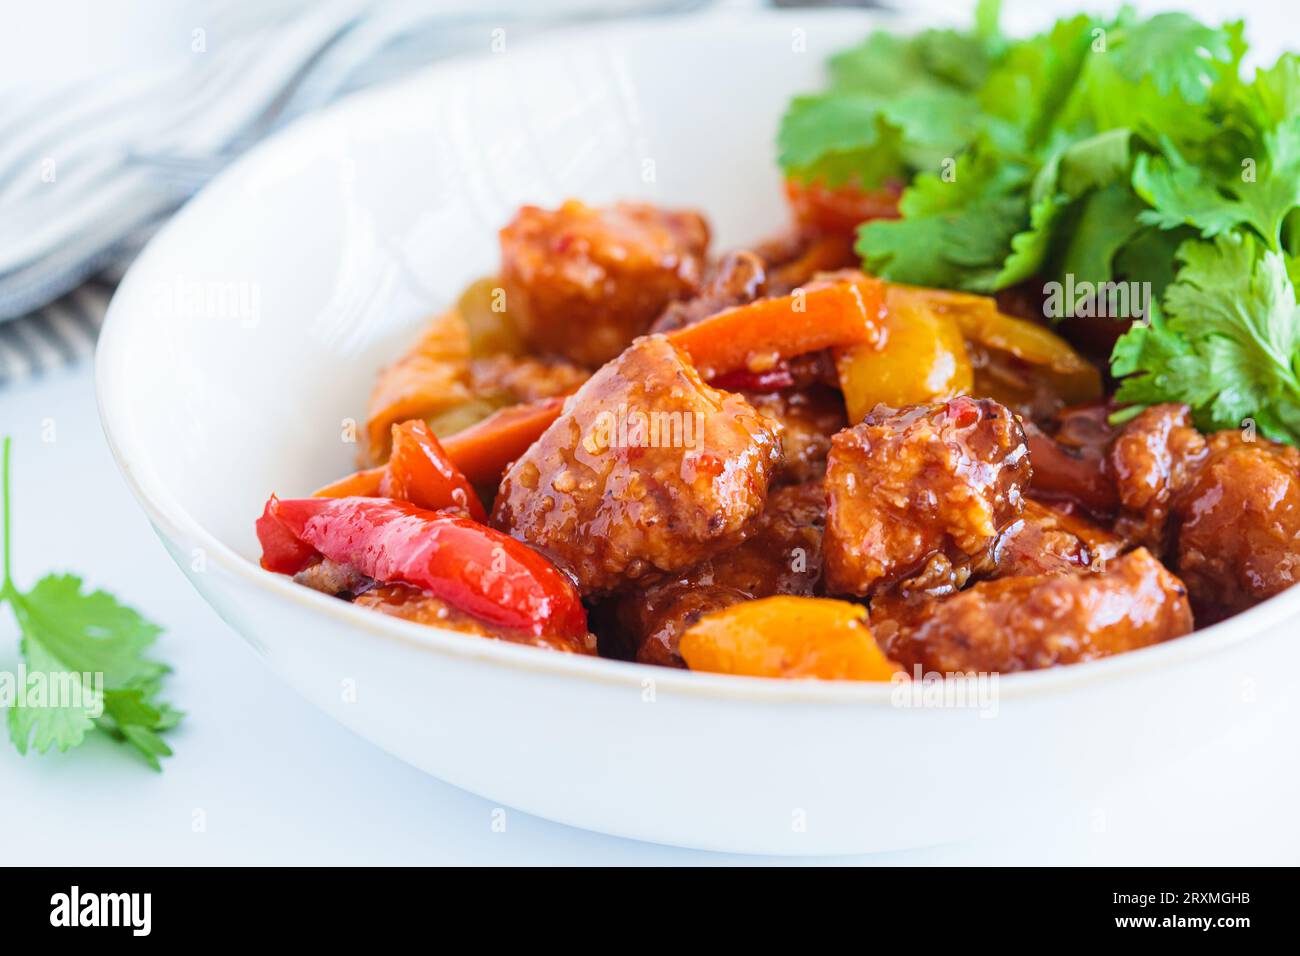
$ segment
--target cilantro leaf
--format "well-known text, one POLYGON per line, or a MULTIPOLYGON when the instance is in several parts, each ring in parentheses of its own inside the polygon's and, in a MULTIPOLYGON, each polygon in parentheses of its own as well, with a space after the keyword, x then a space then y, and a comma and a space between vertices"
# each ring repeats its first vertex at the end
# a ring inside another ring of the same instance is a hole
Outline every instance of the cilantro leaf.
POLYGON ((1271 438, 1296 443, 1300 433, 1295 427, 1300 391, 1297 361, 1300 356, 1300 313, 1282 255, 1264 248, 1248 234, 1221 235, 1212 242, 1188 241, 1177 252, 1182 268, 1164 296, 1163 319, 1148 326, 1136 325, 1117 342, 1112 358, 1112 371, 1124 377, 1116 395, 1120 401, 1148 404, 1164 400, 1189 403, 1202 427, 1213 429, 1239 427, 1245 418, 1254 418, 1262 432, 1271 438))
POLYGON ((29 745, 43 753, 53 746, 63 751, 82 743, 86 732, 93 729, 95 717, 103 711, 103 693, 87 675, 69 670, 40 643, 24 636, 20 643, 25 672, 24 686, 16 693, 6 715, 11 740, 21 754, 26 754, 29 745))
POLYGON ((1077 282, 1084 281, 1098 283, 1111 281, 1114 276, 1113 264, 1120 250, 1143 228, 1137 217, 1143 206, 1127 184, 1113 183, 1104 188, 1091 191, 1080 204, 1070 229, 1066 230, 1058 271, 1061 275, 1072 274, 1077 282))
POLYGON ((0 586, 0 597, 9 604, 19 625, 25 679, 6 715, 10 738, 21 754, 31 748, 43 753, 54 747, 63 752, 82 743, 87 732, 95 727, 133 746, 154 769, 162 769, 158 758, 172 752, 157 734, 176 726, 183 714, 157 699, 162 677, 171 669, 146 655, 161 629, 103 591, 84 591, 81 579, 72 575, 47 575, 26 593, 20 592, 10 576, 9 439, 4 440, 4 579, 0 586))
POLYGON ((781 164, 792 169, 809 168, 828 154, 851 152, 874 147, 881 143, 880 120, 882 116, 882 103, 878 98, 865 94, 843 95, 820 94, 798 97, 791 104, 784 117, 778 140, 781 164))
POLYGON ((1009 252, 1013 238, 1024 229, 1029 213, 1028 199, 1023 193, 1030 172, 1023 167, 1000 161, 993 153, 976 150, 957 158, 950 175, 932 174, 918 176, 900 199, 901 219, 870 221, 859 228, 857 248, 868 270, 901 282, 985 291, 992 290, 1009 252))
POLYGON ((1258 68, 1251 86, 1240 93, 1240 106, 1248 112, 1257 128, 1264 129, 1271 128, 1300 113, 1300 57, 1292 53, 1282 54, 1271 68, 1258 68))
POLYGON ((1203 238, 1210 239, 1241 226, 1251 227, 1273 250, 1281 249, 1283 225, 1290 213, 1300 206, 1300 117, 1296 117, 1265 133, 1259 147, 1264 161, 1252 170, 1245 166, 1230 176, 1216 180, 1212 171, 1189 164, 1176 154, 1165 156, 1140 155, 1134 165, 1133 185, 1138 194, 1152 207, 1139 214, 1142 222, 1167 229, 1187 224, 1200 230, 1203 238))
POLYGON ((27 593, 18 595, 14 606, 26 640, 40 642, 51 656, 59 660, 71 670, 82 672, 101 672, 108 686, 124 686, 135 680, 151 679, 165 672, 166 666, 143 657, 144 652, 155 640, 161 629, 101 590, 82 594, 82 581, 75 576, 50 574, 43 578, 27 593))
POLYGON ((1139 213, 1141 222, 1164 229, 1171 229, 1185 225, 1199 229, 1203 238, 1210 239, 1227 232, 1248 220, 1248 213, 1240 204, 1230 200, 1196 168, 1175 157, 1172 162, 1164 157, 1143 154, 1137 157, 1133 173, 1133 185, 1137 193, 1151 207, 1139 213))
POLYGON ((1122 14, 1116 31, 1119 35, 1114 60, 1117 70, 1135 85, 1150 77, 1158 93, 1167 94, 1175 91, 1189 104, 1206 102, 1224 67, 1232 67, 1240 58, 1240 49, 1233 36, 1240 33, 1240 24, 1231 29, 1213 29, 1182 13, 1158 14, 1143 22, 1133 21, 1131 13, 1122 14))

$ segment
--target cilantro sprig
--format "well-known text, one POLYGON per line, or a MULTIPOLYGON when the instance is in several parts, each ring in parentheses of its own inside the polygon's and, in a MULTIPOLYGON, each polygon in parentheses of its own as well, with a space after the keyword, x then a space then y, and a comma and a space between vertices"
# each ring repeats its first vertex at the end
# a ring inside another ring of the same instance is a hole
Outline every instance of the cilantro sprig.
POLYGON ((908 37, 879 32, 830 60, 828 89, 792 100, 778 136, 781 165, 792 179, 875 188, 892 180, 905 182, 898 219, 861 225, 856 248, 866 269, 895 281, 989 293, 1024 282, 1149 282, 1153 308, 1120 339, 1110 360, 1121 402, 1186 402, 1203 428, 1235 427, 1251 419, 1267 437, 1300 445, 1300 324, 1295 295, 1300 265, 1300 58, 1290 53, 1246 79, 1241 68, 1246 49, 1241 22, 1211 28, 1184 14, 1164 13, 1143 20, 1127 7, 1109 20, 1080 13, 1029 39, 1008 38, 998 28, 998 2, 981 0, 970 31, 930 30, 908 37))
POLYGON ((19 752, 25 755, 30 748, 43 753, 54 747, 63 752, 82 743, 88 731, 97 729, 134 748, 156 771, 161 769, 160 757, 173 754, 159 734, 176 726, 184 714, 158 699, 161 681, 170 668, 144 654, 162 630, 103 591, 83 591, 80 578, 67 574, 49 574, 24 593, 17 588, 11 574, 10 438, 3 441, 3 581, 0 585, 0 600, 8 604, 19 626, 23 674, 10 676, 13 696, 7 711, 8 735, 19 752))

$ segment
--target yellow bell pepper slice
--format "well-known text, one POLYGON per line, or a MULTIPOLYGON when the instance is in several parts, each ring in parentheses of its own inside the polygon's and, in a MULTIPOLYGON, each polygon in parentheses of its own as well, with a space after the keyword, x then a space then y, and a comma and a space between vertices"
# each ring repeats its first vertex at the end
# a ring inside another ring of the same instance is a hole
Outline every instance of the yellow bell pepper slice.
POLYGON ((999 312, 993 299, 977 295, 934 289, 913 288, 912 292, 936 312, 947 316, 957 323, 965 339, 991 351, 1004 353, 1045 375, 1047 385, 1068 405, 1088 403, 1101 397, 1103 389, 1100 371, 1081 355, 1064 339, 1043 326, 999 312))
POLYGON ((878 402, 894 407, 945 400, 970 391, 973 384, 973 372, 960 327, 951 317, 936 309, 916 289, 888 283, 885 290, 881 316, 882 334, 878 341, 836 350, 836 367, 850 423, 861 421, 878 402))

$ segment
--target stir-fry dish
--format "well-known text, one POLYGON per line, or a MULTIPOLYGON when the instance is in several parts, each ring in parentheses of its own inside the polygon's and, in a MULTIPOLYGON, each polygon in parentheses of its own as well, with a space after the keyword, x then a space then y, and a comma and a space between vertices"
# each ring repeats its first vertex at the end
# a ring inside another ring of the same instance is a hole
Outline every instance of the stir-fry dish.
MULTIPOLYGON (((1176 639, 1274 596, 1300 579, 1300 457, 1276 415, 1226 422, 1194 400, 1162 400, 1170 376, 1198 368, 1195 338, 1178 357, 1159 353, 1185 333, 1168 317, 1199 304, 1186 288, 1203 248, 1226 240, 1197 239, 1192 224, 1138 217, 1127 235, 1190 232, 1154 302, 1141 314, 1099 317, 1086 309, 1049 317, 1048 263, 980 286, 972 259, 950 243, 909 249, 906 268, 880 251, 908 237, 878 227, 934 224, 918 213, 917 192, 940 188, 900 160, 907 137, 882 135, 894 163, 844 173, 867 147, 858 143, 833 162, 786 163, 791 228, 745 249, 712 249, 709 222, 698 212, 631 202, 522 207, 500 233, 499 273, 472 284, 373 385, 357 471, 304 498, 271 498, 257 524, 264 568, 373 611, 476 636, 663 666, 752 676, 879 680, 921 672, 1015 672, 1083 662, 1176 639), (1145 361, 1141 387, 1116 363, 1117 339, 1145 361), (899 280, 907 268, 948 289, 899 280)), ((1122 161, 1152 174, 1160 160, 1133 130, 1122 161)), ((985 72, 1017 66, 1015 46, 990 43, 985 72)), ((1074 179, 1086 202, 1099 185, 1074 179)), ((1257 286, 1259 258, 1241 281, 1257 286)), ((1091 136, 1109 131, 1092 116, 1091 136)))

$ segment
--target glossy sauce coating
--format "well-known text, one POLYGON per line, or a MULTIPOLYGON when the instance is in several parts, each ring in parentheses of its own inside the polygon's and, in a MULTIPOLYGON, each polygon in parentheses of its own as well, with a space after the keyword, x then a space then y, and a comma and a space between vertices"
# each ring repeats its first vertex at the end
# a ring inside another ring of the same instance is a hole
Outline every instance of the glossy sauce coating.
POLYGON ((725 253, 710 270, 699 292, 690 298, 670 303, 651 325, 650 332, 667 332, 690 325, 726 309, 752 302, 766 294, 767 280, 764 264, 758 256, 747 251, 725 253))
POLYGON ((1202 624, 1258 603, 1300 580, 1300 450, 1233 432, 1202 436, 1185 406, 1160 405, 1132 414, 1105 397, 1097 367, 1043 321, 1038 283, 1025 284, 1001 299, 888 284, 859 272, 853 234, 864 219, 896 215, 896 189, 873 194, 816 183, 788 185, 796 226, 775 240, 708 260, 709 226, 699 214, 628 202, 597 209, 572 200, 552 211, 526 205, 501 232, 501 275, 482 279, 430 323, 411 351, 380 374, 371 398, 362 471, 324 488, 333 499, 270 500, 257 526, 265 568, 292 575, 301 584, 408 620, 560 650, 593 653, 589 611, 606 654, 665 666, 684 667, 683 634, 697 634, 695 666, 725 673, 834 677, 881 653, 934 670, 1016 671, 1084 661, 1172 638, 1202 624), (495 501, 488 529, 477 496, 495 488, 495 501), (861 619, 868 599, 879 647, 861 619), (799 629, 824 623, 834 639, 799 629))
POLYGON ((1005 529, 996 546, 992 577, 1007 577, 1048 574, 1061 571, 1080 570, 1100 571, 1124 550, 1124 541, 1115 534, 1079 515, 1073 515, 1028 498, 1020 518, 1005 529))
POLYGON ((1033 497, 1070 511, 1082 509, 1098 520, 1110 523, 1119 507, 1118 496, 1106 462, 1107 455, 1117 430, 1108 423, 1109 407, 1101 402, 1086 406, 1064 409, 1043 427, 1041 423, 1027 422, 1025 428, 1033 470, 1029 493, 1033 497))
POLYGON ((1166 552, 1167 524, 1172 501, 1188 484, 1204 462, 1207 451, 1206 439, 1194 428, 1188 406, 1165 404, 1148 408, 1124 425, 1111 446, 1107 459, 1108 470, 1115 484, 1120 510, 1115 527, 1118 534, 1131 542, 1143 544, 1160 556, 1166 552))
POLYGON ((590 633, 579 635, 545 633, 539 634, 499 626, 490 627, 478 618, 460 611, 453 606, 421 590, 402 584, 377 586, 359 595, 353 603, 393 616, 418 623, 457 631, 481 637, 494 638, 564 652, 591 655, 596 654, 596 640, 590 633))
POLYGON ((745 392, 746 397, 759 412, 782 425, 782 445, 784 456, 775 479, 780 484, 820 481, 824 475, 833 436, 847 426, 843 400, 839 394, 823 386, 816 385, 806 388, 793 388, 767 393, 745 392))
POLYGON ((293 578, 296 583, 335 597, 351 598, 361 594, 373 587, 374 582, 349 565, 340 563, 327 558, 321 558, 296 573, 293 578))
POLYGON ((644 332, 670 301, 693 296, 701 283, 709 234, 705 221, 697 213, 670 211, 639 203, 621 203, 599 209, 571 200, 555 211, 525 205, 500 233, 503 278, 510 315, 522 337, 539 353, 557 355, 593 368, 615 357, 636 336, 644 332))
POLYGON ((678 639, 701 615, 744 600, 777 595, 811 596, 818 591, 822 571, 821 548, 826 509, 824 493, 820 481, 776 488, 770 494, 764 511, 751 537, 739 546, 697 564, 669 582, 623 593, 616 598, 616 621, 636 661, 678 667, 685 666, 678 652, 678 639))
POLYGON ((360 455, 360 465, 379 465, 388 459, 392 426, 414 418, 426 418, 467 403, 474 398, 469 381, 470 342, 467 324, 455 309, 450 309, 432 319, 412 348, 397 361, 381 370, 376 379, 367 408, 366 441, 360 455))
POLYGON ((915 406, 899 411, 881 405, 861 424, 835 435, 825 476, 829 507, 824 547, 828 593, 864 596, 917 575, 916 588, 950 590, 964 583, 973 563, 985 561, 1000 532, 1020 515, 1023 508, 1022 491, 1031 476, 1024 432, 1016 417, 994 401, 959 398, 945 403, 915 406))
POLYGON ((1224 431, 1209 437, 1207 457, 1189 486, 1182 491, 1174 506, 1176 525, 1175 567, 1184 579, 1198 608, 1238 611, 1274 595, 1300 580, 1300 450, 1258 438, 1246 442, 1240 433, 1224 431))
POLYGON ((1193 621, 1185 586, 1145 549, 1139 549, 1111 562, 1104 573, 1064 573, 1006 578, 979 583, 953 596, 916 600, 894 597, 873 601, 872 625, 887 654, 910 672, 915 666, 940 673, 1023 671, 1090 660, 1158 643, 1191 632, 1193 621))
POLYGON ((661 580, 740 543, 752 531, 764 507, 770 482, 781 456, 779 426, 758 413, 743 397, 709 388, 675 347, 659 334, 640 339, 615 360, 603 367, 567 402, 564 413, 508 471, 500 487, 493 515, 494 525, 543 551, 572 574, 585 594, 609 592, 633 581, 661 580))

